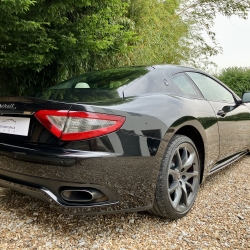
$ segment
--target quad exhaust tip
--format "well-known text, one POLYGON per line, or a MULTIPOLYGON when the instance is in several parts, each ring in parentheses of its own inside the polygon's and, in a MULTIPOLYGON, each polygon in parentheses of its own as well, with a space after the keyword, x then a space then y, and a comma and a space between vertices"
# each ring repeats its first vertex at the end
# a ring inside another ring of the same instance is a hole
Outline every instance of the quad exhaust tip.
POLYGON ((96 189, 92 188, 66 188, 61 191, 61 196, 64 200, 68 202, 85 203, 91 203, 107 201, 108 199, 108 197, 100 191, 96 189))

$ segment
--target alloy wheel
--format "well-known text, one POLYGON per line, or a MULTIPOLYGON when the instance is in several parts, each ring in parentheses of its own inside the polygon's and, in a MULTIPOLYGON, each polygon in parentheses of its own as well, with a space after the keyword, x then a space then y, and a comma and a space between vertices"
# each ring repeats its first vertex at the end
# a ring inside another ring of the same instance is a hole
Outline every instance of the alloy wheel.
POLYGON ((184 212, 188 210, 192 205, 197 193, 199 186, 199 162, 197 154, 195 148, 191 144, 187 143, 181 143, 176 149, 172 157, 169 168, 168 173, 168 193, 170 202, 173 208, 178 212, 184 212))

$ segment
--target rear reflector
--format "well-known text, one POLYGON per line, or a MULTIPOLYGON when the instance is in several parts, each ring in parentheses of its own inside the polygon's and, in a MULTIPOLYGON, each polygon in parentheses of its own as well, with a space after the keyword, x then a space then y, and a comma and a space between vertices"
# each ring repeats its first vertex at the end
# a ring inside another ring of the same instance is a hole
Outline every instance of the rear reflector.
POLYGON ((115 131, 119 129, 123 125, 125 121, 125 117, 105 114, 85 112, 74 111, 56 110, 40 110, 34 114, 38 121, 57 137, 64 141, 70 141, 87 139, 96 137, 104 135, 115 131))

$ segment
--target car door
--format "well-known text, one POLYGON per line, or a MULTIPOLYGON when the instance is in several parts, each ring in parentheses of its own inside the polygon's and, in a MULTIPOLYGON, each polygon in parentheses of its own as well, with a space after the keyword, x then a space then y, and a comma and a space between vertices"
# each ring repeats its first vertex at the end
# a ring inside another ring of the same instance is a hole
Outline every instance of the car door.
POLYGON ((220 149, 220 159, 227 157, 236 153, 244 150, 249 149, 250 141, 250 114, 248 109, 245 104, 241 104, 237 103, 231 92, 226 88, 218 82, 213 79, 207 75, 196 72, 185 72, 195 83, 200 90, 204 97, 208 100, 212 107, 218 120, 219 129, 220 149))
POLYGON ((215 114, 210 104, 202 95, 200 91, 191 79, 183 72, 179 72, 171 75, 171 80, 179 89, 182 92, 191 98, 186 98, 185 101, 186 105, 192 106, 193 115, 200 123, 203 127, 205 133, 206 139, 206 160, 205 164, 211 168, 219 159, 219 154, 220 148, 218 122, 215 114))

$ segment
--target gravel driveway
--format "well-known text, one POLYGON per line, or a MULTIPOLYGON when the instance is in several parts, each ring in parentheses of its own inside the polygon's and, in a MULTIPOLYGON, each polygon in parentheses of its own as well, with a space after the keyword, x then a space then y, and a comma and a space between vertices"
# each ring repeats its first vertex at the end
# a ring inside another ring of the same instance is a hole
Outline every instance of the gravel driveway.
POLYGON ((202 185, 194 207, 186 217, 176 221, 172 221, 155 217, 145 212, 125 214, 90 216, 86 217, 65 215, 59 213, 47 203, 22 195, 10 190, 0 188, 0 249, 99 249, 186 249, 250 249, 250 170, 250 156, 247 156, 211 177, 202 185))

